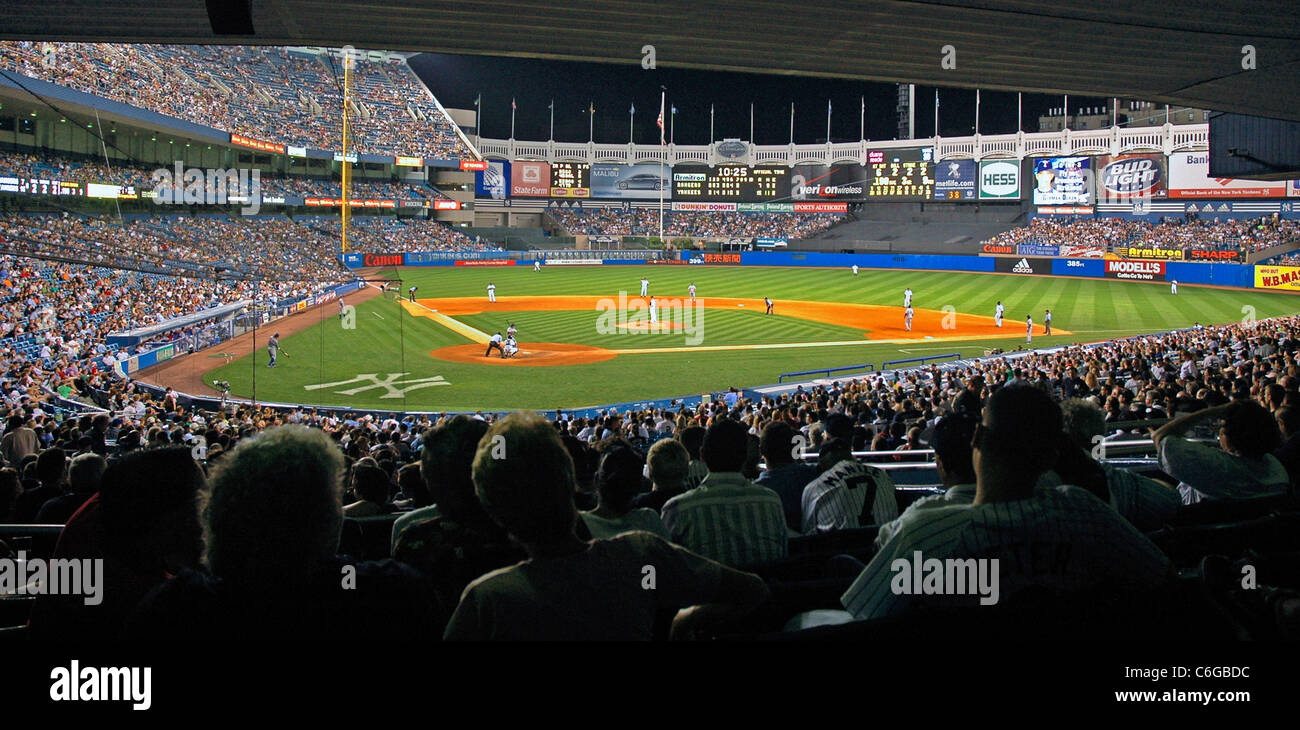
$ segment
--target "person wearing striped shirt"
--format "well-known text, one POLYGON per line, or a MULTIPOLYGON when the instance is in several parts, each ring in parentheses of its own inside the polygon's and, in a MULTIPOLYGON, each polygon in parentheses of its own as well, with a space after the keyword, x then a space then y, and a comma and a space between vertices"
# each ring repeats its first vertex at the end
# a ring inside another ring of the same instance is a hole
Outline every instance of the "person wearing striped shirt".
POLYGON ((906 589, 896 575, 917 560, 997 559, 1000 600, 1031 588, 1065 595, 1090 589, 1151 589, 1172 578, 1171 562, 1159 549, 1105 503, 1087 491, 1069 485, 1035 490, 1037 479, 1056 461, 1062 427, 1060 408, 1040 388, 1007 385, 991 395, 973 440, 973 463, 976 475, 976 495, 974 503, 913 511, 842 596, 842 605, 856 619, 869 619, 904 613, 919 602, 946 607, 978 605, 981 597, 970 590, 961 595, 923 595, 906 589))
POLYGON ((709 472, 708 468, 700 453, 706 431, 702 426, 692 426, 682 430, 679 435, 679 440, 686 449, 690 458, 688 465, 688 470, 685 485, 688 490, 699 486, 709 472))
POLYGON ((1291 481, 1283 465, 1270 452, 1281 446, 1281 433, 1272 415, 1259 403, 1249 400, 1239 400, 1230 403, 1179 416, 1152 432, 1152 439, 1157 448, 1161 466, 1170 476, 1180 480, 1178 488, 1184 504, 1193 504, 1205 500, 1234 500, 1287 493, 1291 481), (1217 418, 1224 419, 1219 431, 1219 448, 1192 441, 1181 436, 1198 425, 1217 418))
POLYGON ((748 433, 743 425, 730 419, 718 418, 707 430, 700 453, 710 471, 700 486, 668 501, 662 509, 662 519, 673 541, 692 551, 734 567, 761 565, 785 558, 788 553, 788 535, 780 497, 772 490, 753 483, 741 474, 748 451, 748 433))
POLYGON ((898 516, 893 480, 883 470, 857 462, 852 454, 850 441, 833 437, 823 444, 820 461, 829 466, 804 489, 802 500, 802 516, 801 533, 808 535, 890 522, 898 516))
MULTIPOLYGON (((1101 463, 1101 468, 1105 472, 1111 506, 1137 528, 1143 531, 1156 530, 1168 524, 1182 504, 1179 492, 1162 483, 1123 468, 1101 463)), ((1103 453, 1095 448, 1104 443, 1096 437, 1105 436, 1105 413, 1093 403, 1080 399, 1068 399, 1061 404, 1064 427, 1072 445, 1099 456, 1103 453)))
POLYGON ((945 493, 921 498, 915 501, 896 519, 880 525, 875 542, 876 548, 880 549, 897 531, 900 524, 912 513, 921 510, 954 505, 969 505, 974 501, 976 490, 976 481, 972 459, 972 442, 979 415, 967 412, 960 412, 940 418, 928 440, 934 450, 936 470, 943 486, 948 489, 945 493))

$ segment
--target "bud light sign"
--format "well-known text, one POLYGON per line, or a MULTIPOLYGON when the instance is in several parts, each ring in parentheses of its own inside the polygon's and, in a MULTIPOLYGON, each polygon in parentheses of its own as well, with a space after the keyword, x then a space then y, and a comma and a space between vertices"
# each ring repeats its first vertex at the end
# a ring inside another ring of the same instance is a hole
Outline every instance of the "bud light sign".
POLYGON ((1099 181, 1098 188, 1099 197, 1104 201, 1129 201, 1137 199, 1164 198, 1167 194, 1164 156, 1159 154, 1139 154, 1141 155, 1101 156, 1097 161, 1099 181))

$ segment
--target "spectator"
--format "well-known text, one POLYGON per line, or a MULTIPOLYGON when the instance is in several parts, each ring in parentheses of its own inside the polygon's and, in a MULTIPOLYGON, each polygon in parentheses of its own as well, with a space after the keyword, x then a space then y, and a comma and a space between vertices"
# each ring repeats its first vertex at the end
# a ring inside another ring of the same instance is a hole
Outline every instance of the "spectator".
POLYGON ((66 454, 61 448, 53 447, 41 452, 36 461, 36 475, 40 482, 40 486, 22 493, 13 507, 12 518, 15 523, 32 523, 45 502, 63 494, 63 489, 66 478, 66 454))
POLYGON ((900 524, 916 511, 946 506, 972 504, 976 494, 976 478, 973 464, 972 445, 976 426, 979 422, 980 414, 967 411, 962 411, 942 418, 937 422, 930 437, 931 445, 935 453, 936 470, 942 484, 947 490, 942 494, 923 497, 913 502, 897 519, 880 524, 875 543, 877 549, 886 544, 897 531, 900 524))
POLYGON ((764 428, 760 441, 760 450, 766 463, 766 469, 755 482, 759 485, 772 489, 781 499, 787 526, 792 533, 802 533, 802 499, 805 487, 818 476, 817 469, 800 458, 807 440, 797 440, 794 429, 785 421, 773 421, 764 428))
POLYGON ((203 637, 210 640, 315 639, 344 632, 360 617, 383 617, 365 625, 370 640, 433 638, 442 614, 417 573, 393 561, 347 563, 336 556, 342 521, 341 494, 343 455, 324 432, 290 424, 272 429, 242 441, 215 467, 203 512, 206 562, 210 575, 187 570, 158 588, 142 603, 128 633, 147 638, 203 637))
POLYGON ((572 462, 553 428, 538 416, 514 414, 493 425, 479 445, 472 470, 477 494, 487 512, 526 549, 530 558, 521 564, 489 573, 468 585, 445 631, 445 639, 650 640, 658 610, 695 606, 678 614, 672 631, 682 636, 714 619, 731 615, 766 599, 768 589, 759 577, 731 569, 641 531, 586 542, 579 539, 573 530, 579 517, 573 503, 574 483, 572 462), (505 438, 505 458, 492 458, 493 436, 505 438), (656 590, 645 589, 646 566, 652 566, 656 590))
POLYGON ((650 492, 637 495, 632 502, 633 509, 646 508, 660 513, 664 504, 669 500, 686 491, 685 483, 689 467, 689 455, 681 443, 670 438, 654 442, 647 455, 647 471, 653 487, 650 492))
POLYGON ((386 514, 392 511, 392 506, 389 500, 391 489, 391 482, 384 470, 376 466, 360 465, 353 471, 353 490, 358 500, 342 508, 344 517, 365 517, 386 514))
POLYGON ((762 565, 786 557, 788 546, 783 507, 779 496, 768 488, 756 485, 743 477, 740 472, 746 458, 748 434, 744 426, 729 419, 718 419, 708 428, 701 449, 701 455, 708 468, 708 475, 700 486, 668 501, 662 511, 663 520, 674 542, 700 554, 735 567, 762 565))
POLYGON ((801 532, 806 535, 887 523, 899 516, 892 479, 883 470, 857 462, 852 454, 850 441, 840 437, 832 437, 823 444, 820 461, 825 468, 818 477, 805 487, 801 501, 801 532))
POLYGON ((35 432, 30 426, 30 420, 25 415, 16 414, 9 417, 7 427, 3 439, 0 439, 0 450, 6 463, 12 465, 19 465, 27 455, 34 454, 40 449, 35 432))
POLYGON ((1178 487, 1184 505, 1207 500, 1233 500, 1284 493, 1288 490, 1290 481, 1285 468, 1271 452, 1282 446, 1282 438, 1276 421, 1265 407, 1247 399, 1179 416, 1152 432, 1152 439, 1159 452, 1162 469, 1181 482, 1178 487), (1220 417, 1223 422, 1219 430, 1219 449, 1192 441, 1182 435, 1198 425, 1220 417))
POLYGON ((631 503, 634 497, 642 492, 644 462, 630 445, 623 441, 606 449, 602 455, 596 478, 599 501, 596 509, 580 513, 581 518, 586 524, 592 538, 598 539, 609 538, 627 531, 642 530, 666 539, 668 534, 657 511, 645 508, 633 508, 631 503))
MULTIPOLYGON (((865 619, 903 613, 919 601, 920 585, 910 592, 890 589, 897 561, 910 562, 918 552, 926 559, 998 559, 997 601, 1033 587, 1067 594, 1089 589, 1151 588, 1171 578, 1170 562, 1150 541, 1093 495, 1071 486, 1035 491, 1036 480, 1055 462, 1061 428, 1060 410, 1045 393, 1035 387, 1009 386, 997 390, 989 400, 974 439, 973 462, 976 473, 976 496, 972 505, 957 505, 913 511, 900 525, 842 597, 843 606, 856 618, 865 619)), ((974 590, 958 596, 926 595, 925 601, 945 605, 971 605, 980 598, 974 590)))
POLYGON ((36 516, 36 522, 40 524, 64 524, 71 515, 99 490, 99 484, 107 465, 105 458, 93 453, 82 453, 71 460, 68 472, 68 493, 53 498, 45 502, 36 516))

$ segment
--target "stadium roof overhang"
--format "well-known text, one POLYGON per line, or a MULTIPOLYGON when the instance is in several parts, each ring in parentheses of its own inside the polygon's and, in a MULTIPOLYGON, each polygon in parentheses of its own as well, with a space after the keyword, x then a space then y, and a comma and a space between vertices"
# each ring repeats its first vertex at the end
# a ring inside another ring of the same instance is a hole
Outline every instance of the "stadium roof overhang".
MULTIPOLYGON (((177 43, 245 43, 275 45, 316 45, 641 64, 644 46, 653 45, 658 66, 912 82, 930 85, 1127 98, 1300 121, 1300 17, 1292 0, 1169 3, 1165 0, 1092 0, 1086 3, 1047 3, 1040 0, 828 0, 795 4, 782 0, 585 0, 581 3, 540 3, 530 0, 336 2, 332 0, 251 0, 252 35, 215 35, 204 3, 148 0, 47 0, 39 3, 9 3, 0 15, 0 36, 13 39, 177 43), (945 46, 952 46, 954 64, 943 64, 945 46)), ((227 9, 219 20, 240 21, 240 0, 209 0, 209 5, 227 9)))

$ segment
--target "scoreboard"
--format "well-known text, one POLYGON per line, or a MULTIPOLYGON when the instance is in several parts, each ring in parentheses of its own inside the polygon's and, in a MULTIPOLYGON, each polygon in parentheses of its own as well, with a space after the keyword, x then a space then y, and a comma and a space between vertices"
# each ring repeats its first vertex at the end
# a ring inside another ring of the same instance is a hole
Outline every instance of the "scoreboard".
POLYGON ((713 167, 698 165, 678 165, 673 168, 672 183, 672 199, 677 201, 730 202, 757 202, 789 200, 791 172, 789 168, 782 165, 755 167, 728 165, 713 167))
POLYGON ((915 201, 928 201, 934 197, 935 173, 932 148, 922 148, 877 150, 869 150, 867 163, 868 173, 867 199, 915 201))
POLYGON ((550 194, 552 198, 589 198, 591 194, 590 163, 564 162, 557 162, 550 165, 550 194))
POLYGON ((84 184, 80 182, 27 177, 18 177, 2 176, 0 180, 0 192, 7 192, 32 195, 51 196, 64 196, 83 197, 87 194, 84 184))

